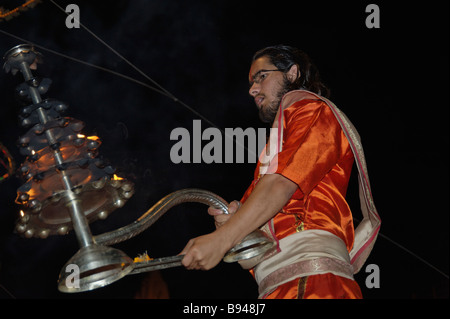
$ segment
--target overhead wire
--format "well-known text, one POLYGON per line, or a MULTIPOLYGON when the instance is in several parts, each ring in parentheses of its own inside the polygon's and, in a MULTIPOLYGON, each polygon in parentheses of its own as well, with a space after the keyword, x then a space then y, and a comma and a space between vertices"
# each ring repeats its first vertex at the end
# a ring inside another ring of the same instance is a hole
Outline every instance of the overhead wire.
MULTIPOLYGON (((102 44, 108 48, 112 52, 145 78, 158 87, 166 96, 170 98, 175 102, 179 103, 204 120, 214 127, 218 127, 216 125, 185 103, 177 98, 177 97, 163 87, 130 61, 104 41, 98 36, 78 20, 74 17, 75 22, 79 23, 80 26, 102 44)), ((67 15, 68 13, 59 5, 53 0, 49 0, 53 4, 67 15)))
MULTIPOLYGON (((214 124, 214 123, 184 102, 176 97, 176 96, 167 90, 144 72, 134 64, 103 40, 92 31, 83 24, 75 17, 73 17, 75 22, 79 24, 82 28, 90 34, 97 40, 136 71, 152 83, 157 86, 160 90, 164 92, 166 96, 173 100, 175 102, 180 104, 198 116, 206 122, 212 126, 219 129, 225 136, 225 138, 230 138, 238 145, 248 151, 250 155, 257 156, 257 155, 253 150, 249 150, 246 146, 241 144, 240 141, 234 139, 226 134, 221 128, 214 124)), ((55 6, 67 15, 69 15, 67 11, 53 0, 49 1, 55 5, 55 6)))
POLYGON ((53 54, 67 59, 84 65, 104 71, 123 78, 150 89, 154 91, 163 95, 168 96, 165 92, 146 83, 126 75, 110 69, 76 58, 70 56, 45 47, 33 42, 15 35, 0 29, 0 33, 2 33, 6 35, 14 38, 20 41, 31 45, 42 50, 53 54))

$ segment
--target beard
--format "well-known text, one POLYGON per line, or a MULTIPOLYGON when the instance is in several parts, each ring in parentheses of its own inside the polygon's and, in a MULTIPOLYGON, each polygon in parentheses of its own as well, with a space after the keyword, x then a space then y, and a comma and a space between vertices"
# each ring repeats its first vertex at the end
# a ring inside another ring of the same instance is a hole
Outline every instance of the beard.
POLYGON ((281 101, 283 97, 289 90, 291 83, 287 78, 286 76, 283 76, 283 81, 280 86, 280 88, 276 94, 275 99, 266 106, 259 109, 259 117, 262 122, 267 123, 273 123, 277 114, 281 101))

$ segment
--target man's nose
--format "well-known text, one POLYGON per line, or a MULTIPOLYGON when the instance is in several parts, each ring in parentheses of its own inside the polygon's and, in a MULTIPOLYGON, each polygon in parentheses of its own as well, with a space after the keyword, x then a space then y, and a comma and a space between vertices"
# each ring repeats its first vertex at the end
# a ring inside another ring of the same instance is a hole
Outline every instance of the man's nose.
POLYGON ((259 84, 255 83, 253 83, 249 90, 249 94, 253 97, 257 97, 255 96, 260 92, 260 88, 259 84))

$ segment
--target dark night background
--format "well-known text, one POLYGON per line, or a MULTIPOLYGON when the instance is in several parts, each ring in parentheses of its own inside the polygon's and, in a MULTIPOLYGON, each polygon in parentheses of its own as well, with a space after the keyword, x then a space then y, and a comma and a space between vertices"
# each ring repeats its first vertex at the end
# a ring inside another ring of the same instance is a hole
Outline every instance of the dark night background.
MULTIPOLYGON (((83 24, 162 86, 220 128, 261 127, 254 104, 248 94, 248 71, 251 57, 255 51, 269 45, 283 43, 301 48, 312 57, 332 92, 331 99, 349 116, 362 137, 376 206, 382 219, 381 233, 390 239, 379 237, 367 264, 377 264, 380 269, 380 289, 366 289, 364 268, 356 277, 367 299, 448 298, 449 238, 449 196, 448 1, 409 2, 377 1, 381 14, 381 29, 368 29, 365 25, 367 1, 276 1, 269 3, 257 1, 187 1, 149 0, 119 1, 58 1, 64 9, 68 3, 78 3, 83 24), (409 253, 404 248, 416 254, 446 274, 442 274, 409 253)), ((119 77, 38 49, 44 56, 44 62, 35 73, 52 79, 53 83, 45 97, 55 98, 70 104, 67 115, 86 122, 86 134, 97 134, 102 140, 100 154, 114 164, 122 175, 134 181, 137 191, 128 203, 105 220, 91 224, 92 233, 97 234, 128 224, 136 219, 162 197, 178 189, 196 187, 213 191, 228 200, 239 199, 252 179, 254 164, 172 164, 169 153, 174 142, 168 139, 173 128, 183 127, 192 132, 192 121, 200 117, 183 106, 147 88, 119 77)), ((0 183, 0 298, 133 298, 145 274, 129 276, 109 286, 88 293, 71 295, 58 292, 56 282, 61 268, 79 247, 73 234, 45 239, 24 239, 13 233, 19 210, 14 203, 17 188, 24 182, 14 177, 0 183)), ((0 21, 0 29, 52 50, 149 82, 82 28, 69 30, 65 25, 66 14, 50 2, 46 0, 9 21, 0 21)), ((178 254, 189 239, 213 231, 213 221, 202 204, 185 204, 172 209, 143 234, 116 246, 132 257, 147 251, 152 258, 178 254)), ((207 272, 174 268, 160 272, 168 285, 171 298, 256 298, 256 286, 248 273, 235 264, 221 264, 207 272)), ((18 167, 24 160, 16 144, 18 137, 26 132, 17 122, 19 106, 13 92, 23 78, 2 72, 0 76, 0 140, 11 152, 18 167)), ((0 32, 0 54, 23 42, 0 32)), ((348 196, 357 218, 359 213, 356 179, 352 180, 348 196)), ((0 6, 15 7, 24 1, 0 1, 0 6)), ((202 129, 212 126, 202 120, 202 129)))

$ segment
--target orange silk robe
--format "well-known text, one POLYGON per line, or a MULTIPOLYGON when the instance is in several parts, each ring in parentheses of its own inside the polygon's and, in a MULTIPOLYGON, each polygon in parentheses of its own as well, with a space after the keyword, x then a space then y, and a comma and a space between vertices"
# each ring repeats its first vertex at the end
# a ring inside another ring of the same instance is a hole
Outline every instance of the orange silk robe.
MULTIPOLYGON (((325 103, 318 100, 305 99, 293 103, 284 109, 283 126, 283 143, 282 150, 278 154, 278 166, 276 172, 292 181, 298 185, 298 189, 280 212, 276 214, 273 220, 276 238, 281 239, 298 231, 310 229, 318 229, 328 231, 342 239, 350 252, 354 238, 354 231, 352 215, 349 207, 345 199, 346 192, 354 159, 349 143, 333 113, 325 103)), ((280 286, 266 298, 361 298, 361 292, 357 283, 349 279, 329 274, 311 276, 295 280, 280 286)), ((244 195, 241 202, 245 201, 251 193, 259 179, 259 162, 255 171, 253 182, 244 195)))

